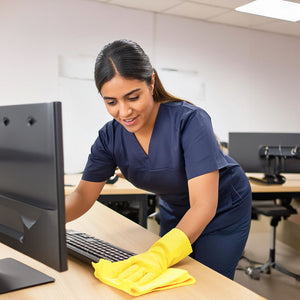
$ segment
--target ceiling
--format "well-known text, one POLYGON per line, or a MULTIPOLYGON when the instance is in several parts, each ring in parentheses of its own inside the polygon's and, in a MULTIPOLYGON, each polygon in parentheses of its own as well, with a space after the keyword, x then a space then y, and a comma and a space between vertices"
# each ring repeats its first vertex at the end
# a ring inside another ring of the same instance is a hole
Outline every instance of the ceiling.
MULTIPOLYGON (((218 23, 234 26, 264 31, 276 33, 293 36, 300 37, 300 21, 296 22, 291 22, 250 14, 235 11, 234 8, 250 2, 253 0, 93 0, 96 1, 103 2, 115 5, 164 14, 180 16, 209 22, 218 23)), ((300 0, 288 0, 299 4, 300 4, 300 0)))

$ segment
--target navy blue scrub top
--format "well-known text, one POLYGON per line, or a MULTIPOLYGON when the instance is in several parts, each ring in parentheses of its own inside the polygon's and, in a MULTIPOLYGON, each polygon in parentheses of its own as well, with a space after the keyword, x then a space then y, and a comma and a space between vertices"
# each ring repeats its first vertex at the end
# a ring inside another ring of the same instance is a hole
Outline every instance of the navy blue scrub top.
POLYGON ((82 178, 87 181, 98 182, 104 181, 114 174, 117 165, 125 178, 137 187, 157 194, 162 202, 181 209, 185 207, 189 209, 188 180, 195 177, 217 170, 220 172, 219 193, 219 200, 216 216, 207 227, 205 232, 213 231, 231 224, 240 219, 249 209, 249 205, 243 203, 244 196, 249 194, 249 182, 239 165, 231 158, 223 153, 215 137, 209 115, 202 109, 185 101, 161 103, 155 123, 147 155, 133 134, 127 131, 121 124, 114 120, 110 121, 99 131, 99 135, 92 147, 82 178))

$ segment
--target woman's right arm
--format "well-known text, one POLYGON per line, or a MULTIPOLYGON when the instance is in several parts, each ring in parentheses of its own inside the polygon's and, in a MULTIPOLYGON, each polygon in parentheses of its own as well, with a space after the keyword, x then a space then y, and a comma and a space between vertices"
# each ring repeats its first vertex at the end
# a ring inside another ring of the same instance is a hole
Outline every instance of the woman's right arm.
POLYGON ((100 193, 105 185, 105 181, 101 182, 93 182, 81 180, 76 188, 66 199, 65 207, 66 209, 66 222, 69 222, 79 217, 89 210, 98 198, 100 193))

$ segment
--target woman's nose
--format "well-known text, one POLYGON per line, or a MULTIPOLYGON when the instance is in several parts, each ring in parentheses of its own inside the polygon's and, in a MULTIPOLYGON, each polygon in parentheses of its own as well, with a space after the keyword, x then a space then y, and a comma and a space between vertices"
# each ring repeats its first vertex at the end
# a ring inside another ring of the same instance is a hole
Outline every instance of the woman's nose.
POLYGON ((120 106, 120 110, 119 112, 120 116, 124 117, 129 116, 130 116, 131 112, 132 114, 132 110, 130 106, 131 105, 125 104, 121 104, 120 106))

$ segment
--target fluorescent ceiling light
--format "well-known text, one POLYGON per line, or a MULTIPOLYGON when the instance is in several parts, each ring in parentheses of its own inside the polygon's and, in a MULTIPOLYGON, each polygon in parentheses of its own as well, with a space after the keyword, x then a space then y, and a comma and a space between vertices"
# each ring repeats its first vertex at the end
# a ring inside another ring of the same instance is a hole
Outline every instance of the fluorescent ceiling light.
POLYGON ((288 1, 278 0, 257 0, 236 8, 237 11, 249 13, 268 17, 280 19, 295 22, 300 20, 300 4, 288 1))

